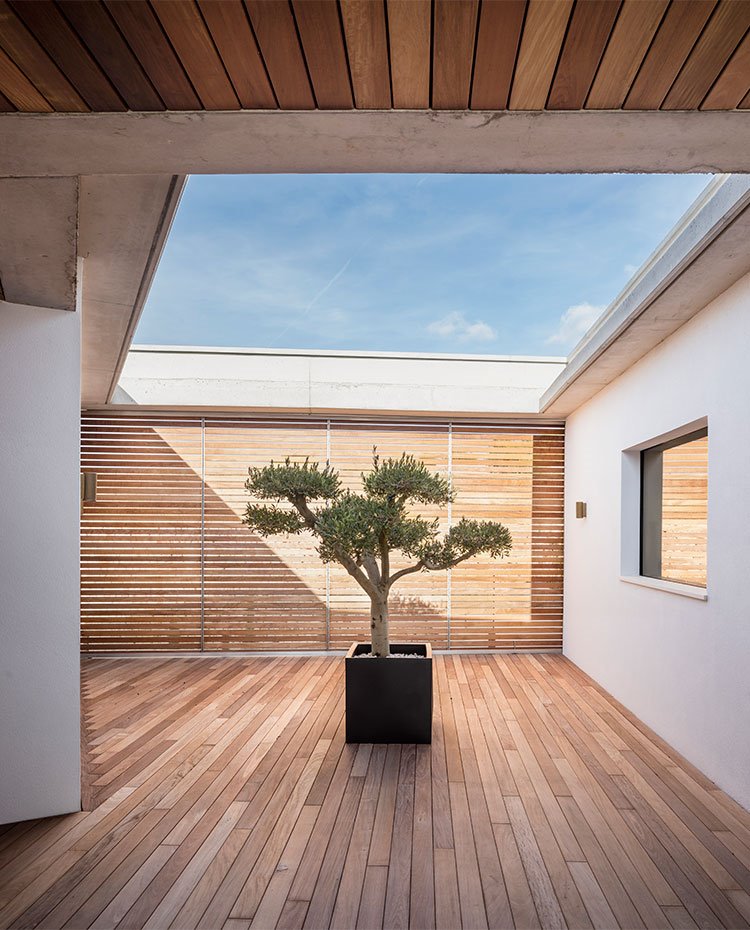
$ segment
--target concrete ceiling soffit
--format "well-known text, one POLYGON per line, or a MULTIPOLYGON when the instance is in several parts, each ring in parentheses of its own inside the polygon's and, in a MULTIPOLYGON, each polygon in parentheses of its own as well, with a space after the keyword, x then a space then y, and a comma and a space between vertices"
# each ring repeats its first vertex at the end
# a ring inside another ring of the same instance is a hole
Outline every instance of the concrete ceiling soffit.
POLYGON ((11 303, 70 311, 76 309, 76 284, 78 208, 78 179, 74 177, 13 177, 0 179, 0 215, 2 226, 0 241, 0 282, 3 298, 11 303))
POLYGON ((167 175, 107 175, 81 177, 79 247, 83 262, 82 315, 82 401, 83 405, 106 403, 112 394, 146 299, 186 178, 167 175))

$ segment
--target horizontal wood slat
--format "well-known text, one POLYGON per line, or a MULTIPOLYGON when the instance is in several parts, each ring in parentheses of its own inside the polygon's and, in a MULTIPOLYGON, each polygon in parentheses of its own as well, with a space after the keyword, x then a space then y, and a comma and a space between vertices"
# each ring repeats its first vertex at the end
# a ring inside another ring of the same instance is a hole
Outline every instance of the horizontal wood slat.
POLYGON ((462 517, 503 520, 513 533, 514 549, 506 561, 479 558, 448 573, 422 573, 404 578, 391 595, 393 639, 428 640, 438 649, 560 649, 562 629, 563 485, 563 427, 556 425, 522 424, 385 423, 227 419, 90 418, 83 418, 82 468, 97 473, 97 500, 82 506, 82 648, 87 652, 133 650, 240 651, 342 649, 367 634, 368 600, 342 568, 321 564, 310 536, 259 538, 241 523, 248 496, 244 486, 248 467, 286 458, 330 460, 348 488, 359 488, 361 473, 371 466, 373 446, 383 458, 409 451, 452 480, 458 496, 450 509, 422 508, 425 516, 438 519, 442 531, 462 517))
POLYGON ((745 52, 737 55, 747 34, 750 0, 509 0, 150 0, 1 0, 0 5, 0 101, 3 109, 38 112, 115 111, 119 110, 350 109, 568 110, 585 109, 741 109, 749 106, 745 52))

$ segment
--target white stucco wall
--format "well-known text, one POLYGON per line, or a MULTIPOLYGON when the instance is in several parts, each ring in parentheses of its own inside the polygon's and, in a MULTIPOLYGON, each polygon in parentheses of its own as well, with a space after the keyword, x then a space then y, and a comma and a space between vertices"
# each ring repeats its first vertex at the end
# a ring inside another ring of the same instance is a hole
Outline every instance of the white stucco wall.
POLYGON ((750 563, 750 361, 750 276, 746 276, 670 337, 569 417, 566 432, 566 537, 564 653, 743 805, 750 808, 750 603, 747 580, 750 563), (620 581, 621 482, 622 450, 707 416, 709 443, 708 600, 701 601, 620 581), (588 501, 588 518, 575 520, 575 500, 588 501))
POLYGON ((538 413, 540 396, 564 367, 564 358, 495 357, 303 350, 219 349, 192 347, 133 347, 128 355, 113 403, 131 402, 143 406, 287 411, 317 413, 406 412, 498 415, 538 413))
POLYGON ((80 313, 36 308, 0 302, 0 531, 0 824, 73 811, 80 808, 79 614, 79 417, 80 391, 80 313))

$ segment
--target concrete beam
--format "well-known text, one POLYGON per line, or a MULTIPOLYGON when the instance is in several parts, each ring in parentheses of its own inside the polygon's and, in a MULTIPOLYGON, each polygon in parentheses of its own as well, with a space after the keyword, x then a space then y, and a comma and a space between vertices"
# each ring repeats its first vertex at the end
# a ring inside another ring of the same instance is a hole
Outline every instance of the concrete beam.
POLYGON ((303 112, 245 111, 221 112, 89 114, 0 114, 0 175, 175 174, 279 172, 750 172, 750 116, 745 112, 477 112, 391 111, 303 112))
POLYGON ((9 303, 73 311, 76 305, 76 276, 78 179, 73 177, 0 177, 0 214, 2 218, 2 234, 0 238, 0 284, 4 298, 9 303))
POLYGON ((84 405, 106 402, 114 390, 141 312, 184 186, 185 178, 168 176, 89 176, 81 179, 80 210, 80 254, 83 258, 82 332, 82 401, 84 405))

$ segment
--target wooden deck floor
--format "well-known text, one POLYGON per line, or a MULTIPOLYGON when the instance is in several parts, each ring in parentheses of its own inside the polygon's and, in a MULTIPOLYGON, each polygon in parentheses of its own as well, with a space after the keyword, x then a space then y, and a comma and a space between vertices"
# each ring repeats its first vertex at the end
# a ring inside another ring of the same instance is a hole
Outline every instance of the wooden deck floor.
POLYGON ((750 816, 560 656, 438 656, 433 746, 346 746, 343 740, 342 661, 335 658, 230 658, 87 660, 84 667, 88 812, 2 828, 0 839, 0 927, 51 928, 353 928, 648 927, 747 927, 750 920, 750 816))

